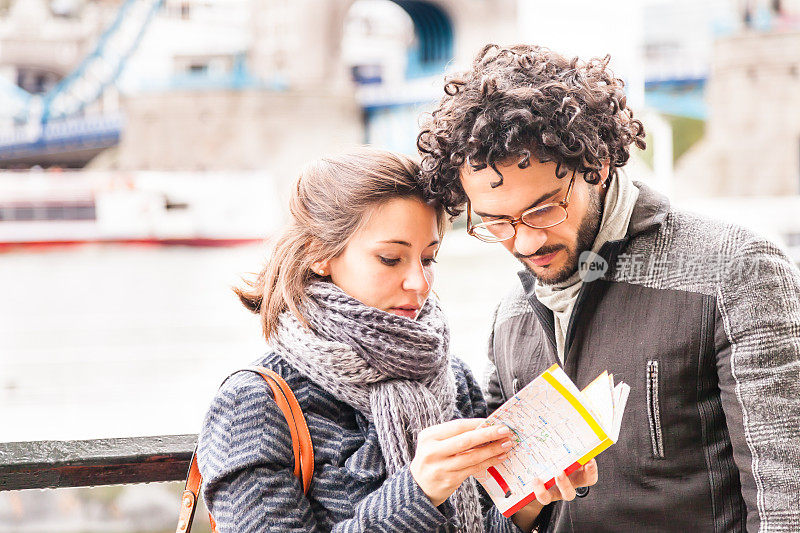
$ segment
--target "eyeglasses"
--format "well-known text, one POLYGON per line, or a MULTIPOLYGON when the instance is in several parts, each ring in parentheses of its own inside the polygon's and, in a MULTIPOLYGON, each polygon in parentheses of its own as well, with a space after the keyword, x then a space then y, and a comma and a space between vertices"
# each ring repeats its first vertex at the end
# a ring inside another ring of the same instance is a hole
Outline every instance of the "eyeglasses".
POLYGON ((527 210, 517 218, 503 218, 472 225, 471 216, 471 203, 467 201, 467 233, 485 242, 493 243, 505 241, 516 236, 517 226, 521 223, 535 229, 543 229, 555 226, 565 221, 568 217, 567 209, 575 178, 574 175, 570 181, 564 200, 547 204, 527 210))

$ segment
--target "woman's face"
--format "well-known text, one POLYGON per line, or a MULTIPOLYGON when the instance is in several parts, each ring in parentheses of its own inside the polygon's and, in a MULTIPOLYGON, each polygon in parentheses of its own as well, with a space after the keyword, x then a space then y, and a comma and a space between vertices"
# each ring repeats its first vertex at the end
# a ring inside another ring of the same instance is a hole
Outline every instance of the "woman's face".
POLYGON ((440 244, 435 210, 417 198, 396 198, 373 208, 367 215, 366 223, 352 236, 344 251, 336 258, 316 264, 315 268, 330 276, 333 283, 349 295, 365 304, 399 316, 415 319, 429 294, 433 283, 433 264, 440 244))

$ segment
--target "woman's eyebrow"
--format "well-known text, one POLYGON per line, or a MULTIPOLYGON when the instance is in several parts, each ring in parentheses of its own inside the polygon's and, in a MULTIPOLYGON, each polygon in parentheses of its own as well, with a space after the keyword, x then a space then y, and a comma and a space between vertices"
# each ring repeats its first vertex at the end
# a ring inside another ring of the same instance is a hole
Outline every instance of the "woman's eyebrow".
MULTIPOLYGON (((397 244, 408 247, 412 247, 411 243, 401 240, 385 240, 383 241, 379 241, 379 243, 392 244, 397 244)), ((438 240, 434 240, 425 248, 437 245, 441 242, 438 240)))
MULTIPOLYGON (((555 195, 563 189, 559 188, 547 193, 546 193, 539 198, 523 210, 523 212, 533 208, 545 200, 546 200, 555 195)), ((474 213, 479 216, 483 217, 500 218, 514 218, 508 215, 496 215, 484 213, 478 211, 473 209, 474 213)))

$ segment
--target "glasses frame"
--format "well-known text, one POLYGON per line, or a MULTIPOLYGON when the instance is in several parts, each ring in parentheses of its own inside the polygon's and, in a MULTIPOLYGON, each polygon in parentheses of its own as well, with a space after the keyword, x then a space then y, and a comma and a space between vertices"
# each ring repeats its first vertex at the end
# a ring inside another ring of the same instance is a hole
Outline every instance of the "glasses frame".
POLYGON ((520 216, 515 218, 507 217, 500 218, 489 222, 473 224, 471 217, 471 203, 467 199, 467 233, 472 236, 482 241, 491 243, 502 242, 516 237, 519 223, 523 224, 534 229, 546 229, 562 223, 568 219, 568 212, 567 208, 569 204, 571 193, 575 179, 574 173, 571 179, 564 199, 558 202, 552 202, 526 210, 520 216), (563 209, 565 214, 564 219, 556 223, 543 226, 535 226, 523 221, 523 218, 531 212, 552 207, 559 207, 563 209), (500 221, 509 223, 513 226, 514 233, 510 236, 506 238, 498 238, 495 240, 489 240, 476 234, 474 230, 479 226, 485 227, 495 224, 500 221))

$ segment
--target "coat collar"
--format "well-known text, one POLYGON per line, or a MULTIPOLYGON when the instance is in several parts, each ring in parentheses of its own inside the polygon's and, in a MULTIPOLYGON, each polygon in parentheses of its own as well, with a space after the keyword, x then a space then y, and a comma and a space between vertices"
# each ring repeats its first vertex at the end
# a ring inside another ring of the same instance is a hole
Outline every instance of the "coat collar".
POLYGON ((649 186, 639 181, 634 181, 634 185, 639 189, 639 195, 635 204, 628 227, 627 236, 628 238, 657 229, 662 225, 670 208, 670 203, 667 197, 649 186))

